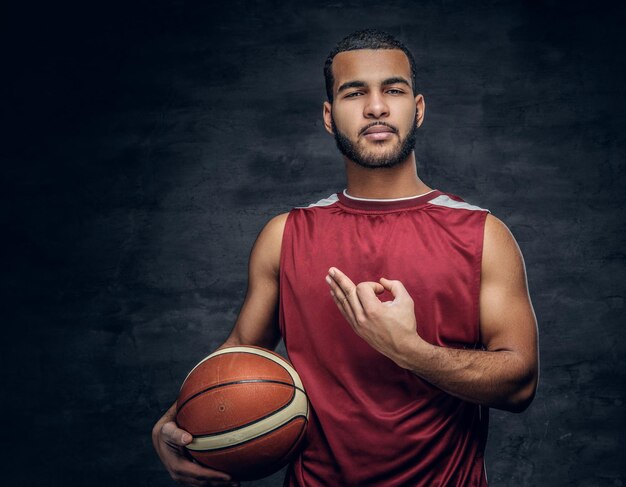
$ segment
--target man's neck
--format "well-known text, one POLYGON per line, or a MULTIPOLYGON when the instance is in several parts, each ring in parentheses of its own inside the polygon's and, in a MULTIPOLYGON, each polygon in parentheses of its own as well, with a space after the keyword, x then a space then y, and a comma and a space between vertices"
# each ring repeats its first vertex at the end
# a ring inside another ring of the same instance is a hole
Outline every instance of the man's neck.
POLYGON ((416 165, 414 153, 411 153, 409 157, 402 163, 392 168, 383 168, 371 169, 358 166, 350 160, 346 160, 347 192, 350 196, 361 198, 390 199, 408 197, 423 194, 431 190, 417 175, 416 165))

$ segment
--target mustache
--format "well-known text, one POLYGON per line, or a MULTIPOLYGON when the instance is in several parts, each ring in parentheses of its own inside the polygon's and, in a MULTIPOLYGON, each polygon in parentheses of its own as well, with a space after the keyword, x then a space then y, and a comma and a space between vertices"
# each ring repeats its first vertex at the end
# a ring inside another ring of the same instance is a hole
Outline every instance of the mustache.
POLYGON ((364 127, 359 131, 358 136, 362 135, 365 131, 372 127, 380 125, 383 126, 390 128, 393 132, 397 134, 398 133, 398 129, 390 124, 387 123, 382 121, 376 121, 378 122, 373 122, 364 127))

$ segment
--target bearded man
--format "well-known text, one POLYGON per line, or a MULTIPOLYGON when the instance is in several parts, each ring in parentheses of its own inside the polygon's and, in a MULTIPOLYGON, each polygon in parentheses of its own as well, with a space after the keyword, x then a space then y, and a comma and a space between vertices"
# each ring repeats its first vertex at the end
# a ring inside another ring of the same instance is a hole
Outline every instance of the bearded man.
MULTIPOLYGON (((249 345, 274 348, 282 336, 289 357, 302 379, 313 408, 303 449, 289 467, 285 483, 289 486, 487 486, 483 455, 487 437, 488 407, 520 412, 533 400, 538 380, 537 324, 529 296, 522 255, 511 233, 502 222, 483 209, 425 184, 417 174, 414 150, 416 132, 425 120, 425 100, 416 88, 414 57, 402 43, 386 33, 365 29, 343 39, 330 54, 324 68, 328 100, 323 105, 324 124, 343 155, 347 179, 346 189, 313 204, 273 218, 261 232, 251 252, 248 290, 241 312, 224 346, 249 345)), ((183 453, 192 436, 175 425, 175 404, 153 427, 154 446, 173 479, 191 485, 227 485, 230 477, 194 463, 183 453)))

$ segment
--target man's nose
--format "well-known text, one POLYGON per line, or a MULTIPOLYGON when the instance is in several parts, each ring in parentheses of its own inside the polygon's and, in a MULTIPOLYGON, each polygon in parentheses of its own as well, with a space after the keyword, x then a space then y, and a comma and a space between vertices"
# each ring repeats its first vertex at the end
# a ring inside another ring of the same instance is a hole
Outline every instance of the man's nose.
POLYGON ((388 116, 389 114, 389 108, 384 99, 381 93, 373 93, 368 96, 368 101, 364 109, 364 116, 367 118, 374 118, 376 119, 388 116))

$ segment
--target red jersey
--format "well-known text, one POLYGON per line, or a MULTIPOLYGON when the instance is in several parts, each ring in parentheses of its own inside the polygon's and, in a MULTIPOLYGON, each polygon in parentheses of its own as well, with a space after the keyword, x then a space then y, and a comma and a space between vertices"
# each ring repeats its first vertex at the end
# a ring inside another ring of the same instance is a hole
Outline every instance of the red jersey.
MULTIPOLYGON (((330 266, 336 266, 355 282, 377 281, 382 277, 402 281, 415 303, 417 331, 422 338, 434 345, 459 348, 480 348, 479 319, 479 294, 484 225, 487 211, 463 202, 460 198, 435 190, 420 196, 393 200, 358 199, 339 193, 306 208, 295 208, 288 216, 283 237, 280 266, 280 325, 289 358, 301 376, 312 407, 305 448, 290 467, 286 481, 288 486, 487 486, 483 458, 487 429, 487 409, 449 395, 380 354, 355 333, 336 307, 324 279, 330 266)), ((382 300, 394 299, 383 294, 382 300)))

